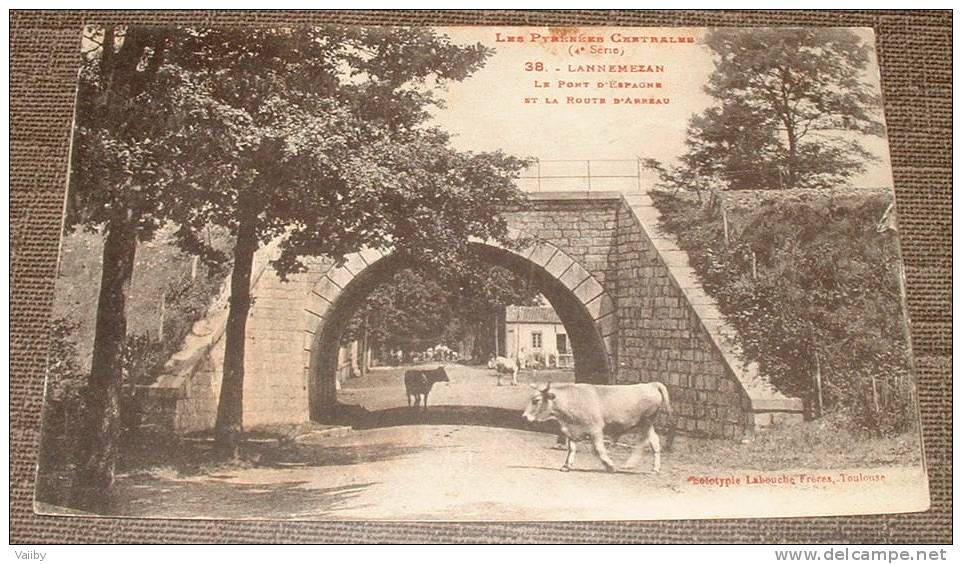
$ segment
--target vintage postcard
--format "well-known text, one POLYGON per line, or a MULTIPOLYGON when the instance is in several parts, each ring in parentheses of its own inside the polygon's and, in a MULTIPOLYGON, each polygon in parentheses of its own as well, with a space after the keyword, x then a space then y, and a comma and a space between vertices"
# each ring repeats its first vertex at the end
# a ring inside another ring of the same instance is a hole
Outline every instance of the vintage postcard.
POLYGON ((852 28, 715 28, 365 27, 333 26, 276 28, 89 27, 81 31, 76 111, 49 360, 35 507, 37 512, 165 518, 444 521, 632 520, 849 515, 923 511, 928 503, 890 163, 872 30, 852 28))

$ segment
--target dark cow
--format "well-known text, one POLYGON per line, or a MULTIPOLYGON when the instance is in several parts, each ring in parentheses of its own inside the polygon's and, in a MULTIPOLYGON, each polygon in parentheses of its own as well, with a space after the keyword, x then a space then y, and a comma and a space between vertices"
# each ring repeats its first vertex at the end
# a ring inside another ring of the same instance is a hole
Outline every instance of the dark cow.
MULTIPOLYGON (((542 388, 533 386, 537 390, 522 416, 529 422, 557 420, 567 441, 568 453, 561 471, 568 471, 573 464, 578 440, 590 439, 595 451, 609 472, 615 472, 615 467, 607 453, 603 439, 606 433, 616 441, 621 435, 631 431, 639 431, 642 437, 626 463, 628 469, 637 465, 643 452, 643 442, 648 441, 654 453, 653 472, 660 471, 660 441, 653 424, 656 414, 663 412, 671 418, 671 410, 667 389, 663 384, 655 382, 630 385, 548 384, 542 388)), ((673 427, 668 434, 666 448, 670 448, 673 438, 673 427)))
POLYGON ((423 408, 427 408, 427 397, 434 384, 438 382, 448 382, 450 381, 443 367, 439 367, 433 370, 406 370, 404 380, 408 402, 408 406, 412 407, 412 397, 414 400, 414 407, 422 406, 421 400, 423 396, 423 408))

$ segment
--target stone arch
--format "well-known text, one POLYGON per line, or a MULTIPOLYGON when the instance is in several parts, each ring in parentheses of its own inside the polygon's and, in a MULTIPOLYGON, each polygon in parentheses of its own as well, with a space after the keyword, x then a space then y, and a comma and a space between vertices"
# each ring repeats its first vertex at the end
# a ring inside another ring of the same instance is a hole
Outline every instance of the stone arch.
MULTIPOLYGON (((486 261, 511 269, 520 275, 529 277, 550 302, 566 327, 575 361, 575 377, 578 382, 613 383, 616 363, 616 344, 617 316, 613 302, 604 286, 576 260, 558 247, 542 240, 532 240, 516 248, 479 240, 469 243, 486 261)), ((397 255, 367 249, 349 256, 341 267, 332 267, 312 285, 304 311, 306 371, 310 417, 315 420, 322 418, 324 409, 336 402, 335 374, 339 339, 357 308, 371 291, 407 265, 397 255)), ((512 230, 509 234, 514 240, 527 241, 522 233, 512 230)))

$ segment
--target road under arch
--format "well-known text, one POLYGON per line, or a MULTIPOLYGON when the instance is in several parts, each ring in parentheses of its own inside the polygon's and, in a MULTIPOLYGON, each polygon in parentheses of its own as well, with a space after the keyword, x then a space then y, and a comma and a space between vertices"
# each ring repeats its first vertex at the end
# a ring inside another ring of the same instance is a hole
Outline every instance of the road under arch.
MULTIPOLYGON (((612 383, 610 355, 588 307, 577 294, 556 276, 529 258, 521 251, 483 243, 471 243, 472 250, 485 262, 510 269, 519 276, 527 279, 546 297, 560 317, 570 338, 574 357, 576 381, 594 383, 612 383)), ((333 296, 323 318, 319 320, 311 347, 308 371, 309 407, 312 420, 325 420, 328 415, 327 411, 337 402, 335 380, 340 339, 350 320, 369 294, 378 286, 389 281, 397 272, 407 266, 403 258, 394 254, 388 254, 362 269, 333 296)), ((603 297, 599 294, 591 297, 592 301, 603 297)))

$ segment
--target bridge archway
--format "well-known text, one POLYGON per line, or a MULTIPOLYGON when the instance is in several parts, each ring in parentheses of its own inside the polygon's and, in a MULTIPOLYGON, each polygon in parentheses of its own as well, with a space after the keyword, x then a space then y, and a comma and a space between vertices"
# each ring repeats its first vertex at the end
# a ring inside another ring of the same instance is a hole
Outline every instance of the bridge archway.
MULTIPOLYGON (((511 270, 520 276, 528 278, 550 302, 565 327, 571 343, 575 366, 575 381, 594 383, 612 383, 614 379, 615 354, 613 339, 602 337, 617 326, 613 302, 604 287, 574 259, 557 247, 544 241, 536 241, 518 249, 477 241, 469 245, 485 261, 511 270)), ((308 352, 307 376, 310 418, 314 420, 323 419, 325 409, 336 403, 336 376, 339 340, 353 315, 372 291, 408 265, 399 255, 366 250, 350 256, 342 267, 332 269, 316 282, 311 291, 311 301, 305 310, 308 326, 313 322, 315 328, 308 352)), ((521 234, 514 231, 513 236, 520 239, 521 234)))

